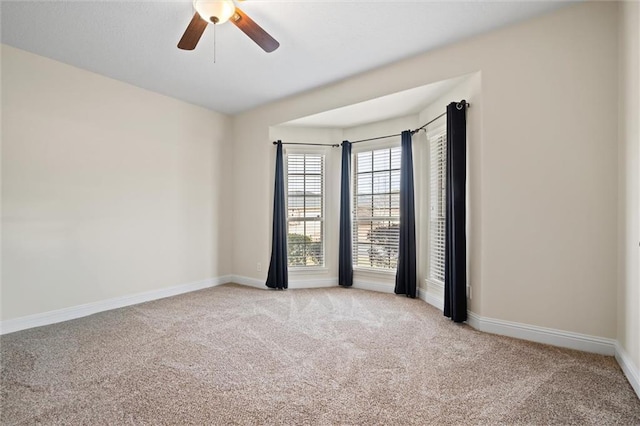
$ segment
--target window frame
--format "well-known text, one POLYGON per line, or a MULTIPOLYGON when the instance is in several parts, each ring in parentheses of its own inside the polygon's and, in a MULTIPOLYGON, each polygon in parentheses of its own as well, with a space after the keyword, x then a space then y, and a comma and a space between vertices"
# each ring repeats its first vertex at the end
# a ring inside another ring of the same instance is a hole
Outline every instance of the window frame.
POLYGON ((433 227, 436 222, 434 219, 434 211, 438 209, 442 210, 442 216, 443 226, 446 227, 446 167, 447 139, 446 124, 442 123, 435 126, 427 132, 428 156, 428 179, 427 190, 428 194, 427 198, 428 210, 427 249, 428 254, 426 276, 427 283, 435 287, 439 287, 444 288, 444 262, 445 250, 443 241, 440 255, 441 263, 440 267, 442 279, 439 278, 434 268, 434 248, 437 244, 433 227), (442 180, 442 196, 440 199, 440 204, 434 206, 433 201, 433 151, 433 144, 437 142, 440 137, 444 139, 443 143, 442 180))
POLYGON ((321 231, 322 263, 319 265, 289 265, 289 257, 287 260, 287 267, 289 271, 305 273, 322 272, 328 271, 326 255, 326 247, 327 243, 326 236, 326 198, 327 162, 327 151, 323 149, 298 147, 284 149, 284 181, 286 194, 285 195, 285 203, 287 230, 287 254, 289 250, 289 223, 292 221, 301 221, 320 222, 321 231), (289 155, 313 155, 320 156, 322 160, 321 189, 321 215, 319 219, 302 217, 289 217, 289 155))
MULTIPOLYGON (((351 238, 352 244, 353 270, 362 273, 369 273, 375 275, 391 275, 395 276, 398 267, 386 268, 359 265, 357 264, 356 241, 356 219, 357 199, 358 195, 357 190, 357 157, 359 153, 380 150, 396 148, 401 148, 401 144, 400 135, 389 138, 390 139, 385 141, 378 141, 371 143, 353 144, 352 149, 351 167, 352 173, 350 185, 352 194, 350 198, 351 206, 351 211, 352 233, 351 238)), ((397 217, 398 224, 400 221, 400 213, 397 217)), ((392 221, 396 217, 390 217, 392 221)))

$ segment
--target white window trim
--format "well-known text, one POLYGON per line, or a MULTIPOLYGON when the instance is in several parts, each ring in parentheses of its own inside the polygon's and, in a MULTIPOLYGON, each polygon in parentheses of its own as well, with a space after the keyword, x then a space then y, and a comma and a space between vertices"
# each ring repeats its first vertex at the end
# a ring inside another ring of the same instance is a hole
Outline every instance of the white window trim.
MULTIPOLYGON (((431 238, 432 226, 431 193, 431 147, 432 139, 439 137, 446 133, 446 123, 441 123, 438 125, 434 126, 427 131, 428 157, 429 172, 428 176, 429 176, 427 187, 427 203, 428 207, 427 234, 427 268, 425 281, 427 282, 428 287, 439 289, 444 289, 444 279, 442 281, 432 278, 431 267, 431 246, 432 242, 431 238)), ((446 151, 446 144, 444 148, 446 151)))
MULTIPOLYGON (((352 226, 352 233, 351 237, 353 246, 353 237, 355 206, 353 202, 356 195, 355 191, 356 167, 356 158, 358 153, 362 152, 401 147, 400 135, 389 137, 388 140, 375 141, 359 143, 352 145, 351 166, 350 187, 352 191, 350 198, 351 208, 350 207, 352 226)), ((397 268, 393 269, 369 267, 360 266, 355 264, 355 258, 353 267, 354 273, 365 274, 369 274, 372 276, 387 276, 385 277, 395 276, 397 272, 397 268)))
MULTIPOLYGON (((307 267, 301 266, 288 266, 288 271, 293 275, 299 276, 306 275, 328 274, 330 269, 326 266, 312 266, 307 267)), ((326 260, 324 264, 326 265, 326 260)))
POLYGON ((322 209, 323 215, 321 220, 322 224, 322 252, 323 266, 288 266, 288 271, 295 275, 302 275, 322 273, 328 273, 329 269, 327 265, 326 250, 327 241, 326 240, 326 190, 328 149, 323 147, 285 147, 284 152, 284 183, 286 191, 285 200, 285 210, 287 213, 286 219, 287 223, 287 231, 289 222, 288 209, 288 155, 307 154, 321 155, 323 159, 322 194, 322 209))
POLYGON ((356 143, 352 145, 352 160, 354 155, 360 152, 391 148, 400 147, 401 145, 400 135, 396 136, 387 138, 390 140, 373 141, 369 142, 356 143))
POLYGON ((396 276, 397 269, 378 268, 374 267, 366 267, 354 265, 353 268, 354 272, 366 273, 370 273, 376 275, 381 275, 396 276))

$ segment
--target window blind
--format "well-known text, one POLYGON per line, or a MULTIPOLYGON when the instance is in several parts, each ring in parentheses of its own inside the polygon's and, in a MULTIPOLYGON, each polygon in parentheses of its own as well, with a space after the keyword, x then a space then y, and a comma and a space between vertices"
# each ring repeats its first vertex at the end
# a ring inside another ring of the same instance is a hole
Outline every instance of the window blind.
POLYGON ((444 284, 445 244, 445 211, 446 189, 445 185, 446 181, 446 132, 443 128, 440 132, 428 136, 430 147, 430 224, 429 247, 429 266, 428 276, 430 280, 444 284))
POLYGON ((287 221, 288 233, 287 237, 288 253, 288 266, 293 267, 312 267, 324 266, 324 156, 320 154, 293 154, 287 154, 287 221))
POLYGON ((355 155, 354 164, 354 201, 353 224, 353 252, 354 266, 366 268, 389 269, 395 269, 397 264, 399 236, 399 203, 401 147, 390 148, 360 152, 355 155))

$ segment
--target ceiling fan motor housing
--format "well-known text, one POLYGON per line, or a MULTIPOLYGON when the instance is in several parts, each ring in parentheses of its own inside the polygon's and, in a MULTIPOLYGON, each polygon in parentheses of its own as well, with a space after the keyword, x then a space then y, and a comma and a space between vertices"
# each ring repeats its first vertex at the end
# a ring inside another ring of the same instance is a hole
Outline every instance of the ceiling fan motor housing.
POLYGON ((195 9, 203 20, 216 24, 220 24, 226 22, 235 12, 235 6, 232 0, 194 0, 193 4, 195 9))

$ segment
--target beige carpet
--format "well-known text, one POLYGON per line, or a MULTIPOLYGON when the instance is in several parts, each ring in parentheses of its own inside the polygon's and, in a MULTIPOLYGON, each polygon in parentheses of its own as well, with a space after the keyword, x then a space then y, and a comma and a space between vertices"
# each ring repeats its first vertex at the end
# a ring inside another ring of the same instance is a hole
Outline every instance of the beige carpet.
POLYGON ((640 403, 613 358, 556 348, 477 332, 467 326, 453 324, 424 302, 399 296, 342 288, 278 291, 257 290, 233 284, 108 312, 72 321, 1 336, 2 424, 337 424, 624 424, 640 424, 640 403))

